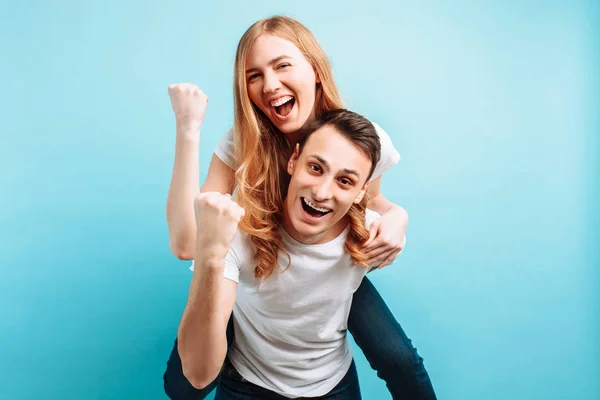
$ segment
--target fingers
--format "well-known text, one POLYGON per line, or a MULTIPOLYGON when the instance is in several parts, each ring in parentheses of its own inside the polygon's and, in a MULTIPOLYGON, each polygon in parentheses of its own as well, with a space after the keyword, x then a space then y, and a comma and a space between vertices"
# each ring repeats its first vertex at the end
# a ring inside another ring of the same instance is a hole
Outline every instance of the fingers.
POLYGON ((379 220, 372 222, 369 228, 369 237, 367 240, 364 245, 366 247, 370 246, 374 239, 375 239, 379 229, 379 220))
POLYGON ((234 220, 239 223, 245 214, 245 210, 232 199, 230 194, 226 194, 224 195, 218 192, 200 192, 196 194, 194 201, 194 205, 198 215, 203 209, 204 211, 209 209, 218 214, 231 217, 234 220))
POLYGON ((394 248, 391 248, 380 240, 379 239, 375 241, 374 241, 370 249, 365 249, 365 254, 368 258, 373 259, 374 259, 384 253, 386 253, 393 249, 394 248))
POLYGON ((174 84, 168 85, 168 92, 173 110, 178 120, 187 123, 202 124, 207 106, 208 98, 197 85, 189 83, 178 83, 174 84))
POLYGON ((378 265, 378 269, 381 269, 386 266, 391 264, 395 261, 397 257, 400 252, 400 250, 394 250, 396 251, 392 251, 383 261, 383 262, 378 265))
POLYGON ((245 210, 232 200, 228 207, 229 211, 229 215, 233 217, 234 220, 238 223, 241 221, 245 214, 245 210))
POLYGON ((379 252, 378 254, 374 255, 367 255, 368 259, 368 264, 371 265, 380 262, 385 259, 396 250, 387 248, 379 252))
POLYGON ((396 255, 397 255, 398 251, 394 249, 387 249, 389 250, 385 251, 377 256, 369 258, 367 262, 370 266, 375 264, 377 268, 381 268, 389 263, 394 260, 396 255))
POLYGON ((190 83, 176 83, 168 85, 168 89, 169 93, 173 92, 173 93, 177 92, 182 93, 202 93, 202 92, 197 85, 190 83))

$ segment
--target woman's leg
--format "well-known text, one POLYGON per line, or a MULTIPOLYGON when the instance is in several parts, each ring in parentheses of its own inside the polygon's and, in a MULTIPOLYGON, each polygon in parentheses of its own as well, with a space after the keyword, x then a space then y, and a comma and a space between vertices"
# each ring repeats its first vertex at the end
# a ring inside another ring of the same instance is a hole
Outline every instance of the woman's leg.
POLYGON ((431 400, 436 398, 429 376, 423 364, 423 360, 418 354, 403 330, 371 282, 365 277, 354 295, 349 317, 348 328, 373 369, 377 371, 377 375, 386 382, 387 386, 394 400, 431 400))
POLYGON ((341 381, 327 394, 321 397, 314 398, 312 399, 325 400, 362 400, 357 372, 354 359, 348 371, 341 381))
MULTIPOLYGON (((172 400, 202 400, 217 386, 220 380, 220 375, 211 383, 207 387, 200 389, 195 388, 183 374, 182 365, 178 350, 176 339, 167 364, 167 368, 163 376, 165 394, 172 400)), ((231 345, 234 334, 232 317, 230 317, 227 328, 227 340, 228 346, 231 345)))
POLYGON ((287 400, 287 398, 250 382, 243 378, 231 363, 226 357, 221 374, 221 379, 217 388, 215 396, 215 400, 287 400))

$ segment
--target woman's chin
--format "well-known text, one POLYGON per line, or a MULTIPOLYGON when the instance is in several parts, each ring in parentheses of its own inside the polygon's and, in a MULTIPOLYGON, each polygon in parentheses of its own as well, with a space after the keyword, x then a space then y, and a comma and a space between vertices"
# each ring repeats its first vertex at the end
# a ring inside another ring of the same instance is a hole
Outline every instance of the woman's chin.
POLYGON ((272 121, 277 128, 279 130, 284 134, 292 134, 296 132, 303 127, 301 126, 303 125, 299 124, 296 120, 290 120, 286 121, 272 121))

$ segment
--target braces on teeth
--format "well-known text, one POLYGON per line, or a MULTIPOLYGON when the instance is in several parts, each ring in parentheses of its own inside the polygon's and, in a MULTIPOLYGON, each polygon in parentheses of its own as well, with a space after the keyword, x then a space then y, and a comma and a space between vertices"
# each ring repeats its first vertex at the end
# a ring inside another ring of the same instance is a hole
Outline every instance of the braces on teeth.
POLYGON ((305 198, 303 198, 303 200, 309 207, 314 209, 315 210, 320 212, 325 213, 329 211, 331 211, 330 210, 318 207, 313 204, 308 200, 305 198))

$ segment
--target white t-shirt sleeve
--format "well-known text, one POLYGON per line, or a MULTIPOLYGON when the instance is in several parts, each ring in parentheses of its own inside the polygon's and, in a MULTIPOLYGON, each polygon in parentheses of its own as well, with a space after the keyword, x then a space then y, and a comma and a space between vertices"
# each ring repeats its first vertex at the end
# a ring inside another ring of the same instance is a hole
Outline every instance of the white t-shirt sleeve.
MULTIPOLYGON (((224 272, 224 278, 231 280, 237 283, 239 282, 239 269, 237 264, 235 260, 235 256, 231 256, 232 252, 230 251, 227 256, 225 261, 224 272)), ((194 272, 194 260, 189 269, 194 272)))
POLYGON ((374 170, 371 180, 373 180, 381 176, 385 172, 387 171, 397 163, 398 163, 400 159, 400 155, 394 146, 391 139, 387 133, 377 124, 373 123, 374 126, 379 136, 381 145, 381 154, 380 159, 374 170))
POLYGON ((221 139, 217 145, 214 152, 220 160, 224 162, 228 166, 233 169, 235 169, 235 158, 233 142, 233 133, 234 131, 232 127, 221 139))

